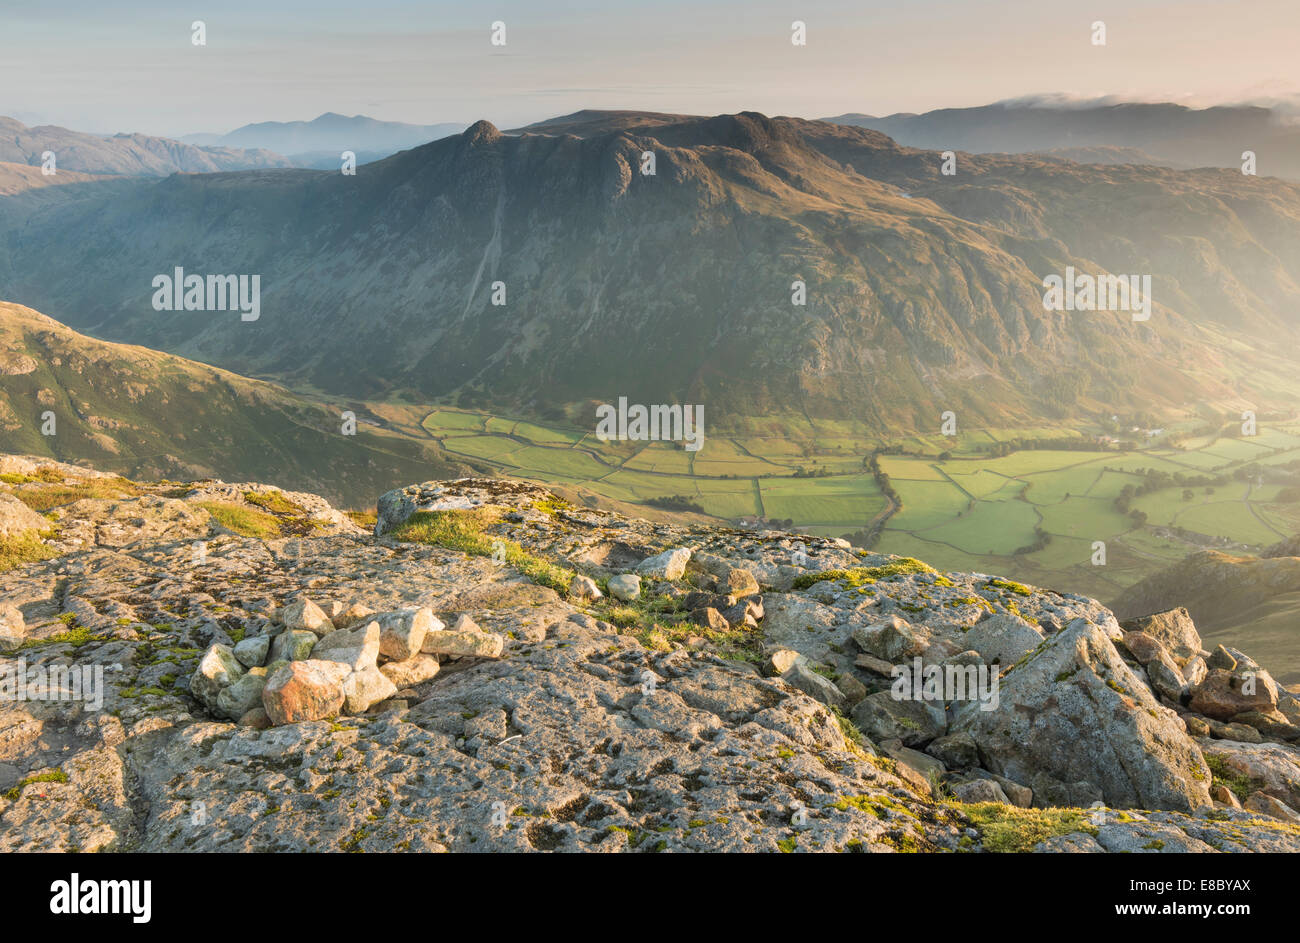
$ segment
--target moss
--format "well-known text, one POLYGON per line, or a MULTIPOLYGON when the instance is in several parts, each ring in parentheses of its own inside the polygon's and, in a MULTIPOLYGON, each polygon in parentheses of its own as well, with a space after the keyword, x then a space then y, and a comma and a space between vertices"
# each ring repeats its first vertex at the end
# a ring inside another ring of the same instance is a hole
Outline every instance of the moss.
POLYGON ((1232 791, 1242 802, 1252 793, 1258 790, 1262 783, 1258 780, 1243 774, 1230 767, 1222 757, 1217 755, 1206 755, 1205 759, 1212 775, 1212 785, 1217 786, 1221 785, 1232 791))
POLYGON ((46 782, 61 783, 66 783, 70 780, 66 773, 61 770, 52 770, 24 778, 14 787, 4 793, 4 798, 10 801, 16 801, 21 794, 23 788, 27 785, 46 782))
POLYGON ((1023 596, 1027 596, 1031 595, 1031 590, 1026 586, 1017 582, 999 578, 994 578, 989 580, 987 586, 1009 591, 1017 595, 1023 596))
POLYGON ((868 813, 879 819, 888 819, 896 815, 916 818, 913 812, 891 797, 886 794, 876 796, 860 795, 842 797, 829 806, 840 811, 846 811, 850 809, 868 813))
POLYGON ((279 490, 261 493, 250 491, 244 492, 243 497, 249 503, 273 513, 300 516, 305 515, 305 510, 295 503, 288 500, 279 490))
POLYGON ((797 845, 797 838, 793 836, 784 839, 778 840, 776 844, 781 853, 793 853, 797 845))
POLYGON ((203 502, 198 505, 208 512, 213 521, 220 526, 242 536, 260 539, 271 539, 281 536, 282 532, 279 521, 271 514, 243 506, 221 502, 203 502))
POLYGON ((16 651, 21 651, 56 644, 68 644, 75 648, 79 648, 87 644, 106 640, 107 636, 94 634, 87 627, 74 626, 68 630, 45 639, 27 639, 16 651))
POLYGON ((498 519, 495 511, 483 508, 478 509, 418 512, 389 534, 394 540, 429 544, 477 556, 493 556, 499 547, 504 551, 505 563, 522 573, 536 583, 550 588, 562 595, 566 594, 574 573, 526 551, 514 541, 492 537, 483 531, 498 519))
POLYGON ((1080 832, 1096 836, 1098 830, 1091 824, 1088 811, 1077 808, 1025 808, 989 802, 966 805, 955 802, 951 805, 966 815, 980 834, 984 849, 991 852, 1027 852, 1040 842, 1059 835, 1080 832))
POLYGON ((819 582, 832 581, 845 584, 847 588, 853 588, 882 579, 896 576, 923 573, 936 573, 934 569, 914 558, 904 557, 880 566, 829 570, 804 575, 797 578, 793 584, 793 589, 805 589, 819 582))

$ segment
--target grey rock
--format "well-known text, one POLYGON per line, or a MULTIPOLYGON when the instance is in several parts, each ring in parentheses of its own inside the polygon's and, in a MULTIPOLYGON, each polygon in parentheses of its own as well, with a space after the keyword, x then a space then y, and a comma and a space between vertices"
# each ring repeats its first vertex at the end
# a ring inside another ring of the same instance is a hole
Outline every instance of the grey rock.
POLYGON ((908 746, 924 745, 947 732, 947 722, 942 703, 937 705, 921 700, 896 700, 889 691, 881 691, 866 698, 853 709, 852 720, 868 736, 878 742, 895 738, 908 746))
POLYGON ((265 662, 270 646, 271 638, 264 635, 244 638, 233 647, 233 654, 242 665, 249 668, 260 666, 265 662))
POLYGON ((1158 704, 1143 680, 1127 666, 1102 628, 1079 618, 1052 639, 1036 655, 1005 673, 1000 682, 998 709, 985 712, 979 704, 963 703, 956 711, 952 729, 968 731, 977 742, 987 769, 1017 781, 1033 783, 1041 774, 1066 783, 1085 781, 1096 784, 1109 805, 1122 808, 1142 807, 1191 810, 1209 804, 1209 770, 1176 714, 1158 704))
POLYGON ((678 580, 684 575, 687 564, 691 557, 692 551, 687 548, 679 547, 667 550, 643 560, 636 566, 636 572, 643 577, 647 577, 672 581, 678 580))
POLYGON ((977 623, 964 635, 963 644, 979 653, 986 663, 999 663, 1005 667, 1013 664, 1044 641, 1043 635, 1035 628, 1016 616, 1007 614, 992 614, 977 623))
POLYGON ((609 579, 607 584, 611 596, 622 601, 633 601, 640 597, 641 589, 641 582, 640 577, 634 574, 620 574, 609 579))

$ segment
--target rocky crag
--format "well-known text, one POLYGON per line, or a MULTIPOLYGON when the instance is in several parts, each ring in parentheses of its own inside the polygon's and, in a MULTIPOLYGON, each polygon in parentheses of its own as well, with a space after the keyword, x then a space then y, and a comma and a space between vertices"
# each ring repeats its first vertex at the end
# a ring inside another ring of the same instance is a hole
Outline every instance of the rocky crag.
POLYGON ((939 573, 917 560, 868 553, 828 539, 652 523, 567 504, 543 489, 512 481, 471 479, 415 485, 380 497, 376 515, 344 514, 319 498, 251 483, 130 483, 69 465, 10 455, 0 463, 0 805, 0 848, 7 851, 526 851, 1300 851, 1300 703, 1246 654, 1225 645, 1208 652, 1186 612, 1176 609, 1121 624, 1097 601, 974 573, 939 573), (897 666, 986 681, 982 694, 898 696, 897 666))

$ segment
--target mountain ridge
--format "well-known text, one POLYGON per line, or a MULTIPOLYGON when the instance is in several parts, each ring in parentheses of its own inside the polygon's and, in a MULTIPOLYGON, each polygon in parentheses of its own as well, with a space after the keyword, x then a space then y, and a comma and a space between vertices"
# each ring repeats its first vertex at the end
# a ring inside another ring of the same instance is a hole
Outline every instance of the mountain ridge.
POLYGON ((1300 261, 1277 249, 1279 233, 1300 233, 1300 189, 1220 171, 1084 165, 1032 157, 960 155, 957 177, 941 175, 939 155, 900 146, 879 132, 750 113, 680 120, 622 114, 609 131, 502 135, 488 123, 371 164, 355 176, 285 169, 171 178, 124 195, 51 208, 28 220, 20 243, 12 239, 4 294, 65 313, 74 327, 349 395, 462 394, 534 407, 628 394, 650 403, 709 399, 718 418, 804 408, 812 415, 843 416, 850 410, 884 430, 927 428, 947 408, 974 424, 1109 413, 1141 403, 1180 407, 1199 398, 1243 408, 1278 390, 1291 370, 1263 337, 1296 333, 1288 304, 1300 281, 1300 261), (261 272, 271 315, 236 331, 219 318, 161 317, 148 308, 149 278, 193 258, 221 271, 261 272), (1041 278, 1071 265, 1092 271, 1149 272, 1159 287, 1153 320, 1136 324, 1126 314, 1043 311, 1041 278), (71 257, 49 251, 69 231, 79 232, 84 278, 70 278, 71 257), (234 244, 205 220, 215 207, 241 237, 234 244), (489 303, 489 284, 501 279, 511 290, 505 311, 489 303), (809 307, 790 305, 791 282, 801 277, 809 284, 809 307), (646 148, 658 154, 657 177, 636 172, 646 148), (669 282, 640 261, 651 251, 669 282), (147 253, 123 236, 147 232, 147 253), (1235 336, 1232 360, 1223 359, 1224 335, 1235 336), (359 350, 352 338, 363 331, 374 342, 359 350), (1099 209, 1092 188, 1114 194, 1099 209), (1132 217, 1125 199, 1146 205, 1132 217))

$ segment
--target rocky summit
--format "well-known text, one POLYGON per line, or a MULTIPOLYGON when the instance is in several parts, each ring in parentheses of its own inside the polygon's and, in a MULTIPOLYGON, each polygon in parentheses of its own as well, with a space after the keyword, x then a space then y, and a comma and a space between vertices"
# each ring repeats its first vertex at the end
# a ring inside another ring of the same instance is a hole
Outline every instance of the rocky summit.
POLYGON ((1300 851, 1300 701, 1246 653, 1224 643, 1208 650, 1185 609, 1148 614, 1121 623, 1097 601, 979 573, 942 573, 915 559, 877 554, 808 535, 654 523, 575 505, 526 482, 480 479, 424 482, 379 496, 375 514, 344 513, 316 496, 249 482, 135 482, 43 459, 0 456, 0 849, 7 851, 1012 851, 1300 851))

